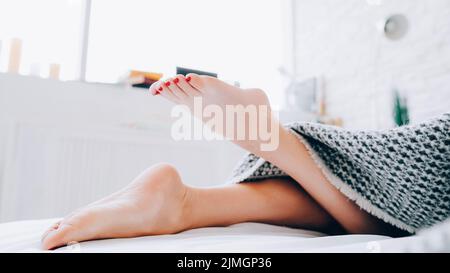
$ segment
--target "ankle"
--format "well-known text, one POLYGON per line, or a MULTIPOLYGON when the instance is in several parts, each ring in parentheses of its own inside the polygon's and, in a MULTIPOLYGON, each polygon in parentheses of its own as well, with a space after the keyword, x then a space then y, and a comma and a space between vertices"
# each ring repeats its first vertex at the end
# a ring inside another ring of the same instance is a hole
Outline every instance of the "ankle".
POLYGON ((195 220, 196 218, 194 214, 196 212, 194 208, 195 204, 195 190, 189 186, 185 186, 185 188, 181 203, 180 211, 176 221, 180 231, 188 230, 197 227, 195 220))

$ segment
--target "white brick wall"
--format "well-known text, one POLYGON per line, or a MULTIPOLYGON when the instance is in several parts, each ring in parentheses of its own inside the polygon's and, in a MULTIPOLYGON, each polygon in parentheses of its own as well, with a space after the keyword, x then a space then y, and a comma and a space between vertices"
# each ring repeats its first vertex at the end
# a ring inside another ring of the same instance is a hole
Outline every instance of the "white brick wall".
POLYGON ((295 57, 298 76, 323 75, 328 110, 331 115, 343 117, 345 127, 374 129, 393 127, 391 99, 392 89, 395 87, 408 96, 411 122, 417 122, 450 110, 450 0, 293 0, 295 12, 295 57), (398 41, 388 41, 376 27, 377 22, 394 13, 402 13, 409 19, 409 28, 407 35, 398 41))

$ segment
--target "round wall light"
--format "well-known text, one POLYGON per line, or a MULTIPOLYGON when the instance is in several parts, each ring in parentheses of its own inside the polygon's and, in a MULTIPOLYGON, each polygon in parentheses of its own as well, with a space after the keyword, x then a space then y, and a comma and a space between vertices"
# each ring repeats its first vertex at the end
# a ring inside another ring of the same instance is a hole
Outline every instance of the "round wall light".
POLYGON ((404 37, 407 33, 409 28, 409 24, 408 20, 404 15, 400 14, 395 14, 390 16, 385 19, 382 25, 382 30, 384 33, 385 37, 389 39, 390 40, 398 40, 404 37))

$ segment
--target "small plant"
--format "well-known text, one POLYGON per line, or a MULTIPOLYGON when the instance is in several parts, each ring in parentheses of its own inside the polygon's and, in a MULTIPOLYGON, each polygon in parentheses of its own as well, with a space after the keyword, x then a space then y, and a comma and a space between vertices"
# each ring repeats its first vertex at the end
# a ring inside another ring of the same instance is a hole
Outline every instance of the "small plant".
POLYGON ((401 96, 398 90, 394 90, 394 106, 393 111, 394 117, 394 121, 397 126, 401 126, 405 125, 409 123, 409 116, 407 104, 407 101, 405 97, 401 96))

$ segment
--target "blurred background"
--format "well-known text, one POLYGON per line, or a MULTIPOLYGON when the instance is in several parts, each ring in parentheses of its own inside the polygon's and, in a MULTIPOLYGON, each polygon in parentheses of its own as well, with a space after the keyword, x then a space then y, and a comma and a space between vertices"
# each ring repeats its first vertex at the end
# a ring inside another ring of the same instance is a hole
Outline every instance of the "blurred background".
POLYGON ((224 182, 244 151, 226 142, 216 141, 173 141, 170 136, 171 123, 170 103, 148 95, 148 86, 159 78, 172 76, 186 68, 217 74, 220 79, 242 87, 259 87, 265 90, 283 122, 298 120, 318 122, 353 129, 386 129, 422 121, 450 110, 450 1, 441 0, 123 0, 0 0, 0 222, 15 220, 60 216, 124 186, 147 166, 161 161, 170 162, 180 169, 183 179, 189 184, 197 186, 213 186, 224 182))

